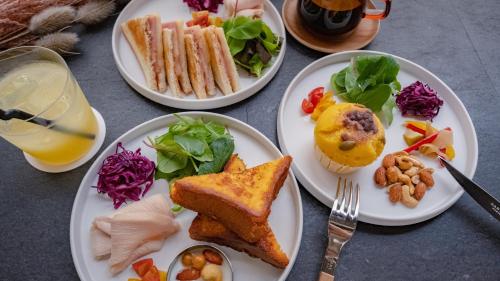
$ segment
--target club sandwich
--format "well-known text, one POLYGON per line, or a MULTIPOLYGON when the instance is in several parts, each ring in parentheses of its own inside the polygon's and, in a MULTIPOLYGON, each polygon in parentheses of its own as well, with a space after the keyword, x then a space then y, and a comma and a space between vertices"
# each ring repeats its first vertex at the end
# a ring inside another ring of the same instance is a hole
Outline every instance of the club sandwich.
POLYGON ((164 55, 167 78, 170 88, 174 96, 179 96, 180 93, 189 94, 192 90, 188 72, 185 48, 185 38, 184 25, 183 21, 173 21, 162 24, 163 44, 164 55))
POLYGON ((142 17, 129 20, 121 24, 122 30, 127 40, 131 46, 142 68, 148 87, 154 91, 165 92, 167 88, 164 63, 160 16, 157 14, 152 14, 142 17))

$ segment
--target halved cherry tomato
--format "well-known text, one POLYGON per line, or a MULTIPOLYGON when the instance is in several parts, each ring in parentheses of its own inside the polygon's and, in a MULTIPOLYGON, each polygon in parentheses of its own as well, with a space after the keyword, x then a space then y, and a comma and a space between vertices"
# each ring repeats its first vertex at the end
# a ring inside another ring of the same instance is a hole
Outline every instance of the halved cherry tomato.
POLYGON ((303 99, 302 104, 302 109, 304 113, 309 114, 313 112, 314 110, 314 104, 310 101, 306 99, 303 99))
POLYGON ((148 259, 145 259, 135 262, 132 266, 134 270, 140 277, 144 277, 144 276, 153 266, 153 260, 150 258, 146 258, 148 259))
POLYGON ((142 277, 142 281, 160 281, 160 273, 156 267, 157 266, 152 266, 147 273, 143 276, 142 277))
POLYGON ((324 87, 318 87, 314 89, 308 94, 308 98, 311 103, 315 106, 317 105, 323 96, 324 91, 324 87))

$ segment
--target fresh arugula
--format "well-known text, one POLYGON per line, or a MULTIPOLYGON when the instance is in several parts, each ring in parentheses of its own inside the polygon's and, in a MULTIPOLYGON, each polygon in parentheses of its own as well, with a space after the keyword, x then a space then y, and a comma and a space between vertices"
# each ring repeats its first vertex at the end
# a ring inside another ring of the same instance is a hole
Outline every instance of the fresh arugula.
POLYGON ((229 19, 224 22, 223 27, 230 51, 236 64, 242 67, 252 74, 258 77, 262 75, 263 69, 268 66, 272 57, 278 54, 281 47, 281 41, 263 21, 259 19, 253 19, 249 17, 241 16, 229 19))
POLYGON ((180 178, 197 174, 204 174, 220 172, 234 150, 234 141, 232 137, 223 125, 211 121, 205 122, 201 119, 195 119, 188 116, 182 116, 176 115, 179 120, 169 126, 167 133, 149 140, 150 146, 156 149, 157 153, 157 163, 155 179, 166 179, 171 183, 180 178))
POLYGON ((369 108, 378 115, 385 124, 390 125, 393 119, 393 110, 395 103, 393 93, 400 90, 401 86, 397 79, 397 75, 399 71, 399 65, 391 56, 367 55, 361 56, 353 57, 349 65, 337 73, 333 74, 331 78, 331 86, 336 91, 338 96, 349 102, 362 104, 369 108))

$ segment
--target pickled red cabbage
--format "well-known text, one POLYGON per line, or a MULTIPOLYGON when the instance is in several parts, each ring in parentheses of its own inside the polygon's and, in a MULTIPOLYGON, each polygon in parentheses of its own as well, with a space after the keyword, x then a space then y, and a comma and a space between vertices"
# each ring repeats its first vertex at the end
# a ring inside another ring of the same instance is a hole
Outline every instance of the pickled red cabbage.
POLYGON ((436 91, 432 89, 427 85, 417 80, 416 82, 404 88, 396 97, 396 103, 403 116, 412 116, 419 117, 425 120, 432 120, 439 112, 440 108, 443 104, 443 100, 438 97, 436 91))

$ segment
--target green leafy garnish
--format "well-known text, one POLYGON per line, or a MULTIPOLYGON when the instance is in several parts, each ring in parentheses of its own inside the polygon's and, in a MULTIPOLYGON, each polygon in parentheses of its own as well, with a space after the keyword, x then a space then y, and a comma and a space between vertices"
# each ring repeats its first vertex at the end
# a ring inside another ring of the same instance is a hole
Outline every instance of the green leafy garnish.
POLYGON ((401 85, 397 79, 397 75, 399 71, 399 65, 393 58, 389 56, 369 55, 352 57, 350 65, 343 69, 339 72, 332 75, 331 80, 331 85, 339 97, 349 102, 362 104, 371 109, 385 124, 390 125, 393 119, 393 110, 395 103, 393 93, 401 90, 401 85))
POLYGON ((229 19, 224 22, 223 27, 230 51, 236 64, 242 67, 252 74, 260 77, 264 68, 268 66, 270 61, 274 55, 278 54, 281 46, 281 41, 263 21, 259 19, 253 19, 249 17, 241 16, 229 19))
POLYGON ((221 171, 234 150, 234 141, 232 137, 224 126, 218 123, 210 121, 206 122, 200 119, 196 119, 186 116, 180 116, 176 115, 179 120, 168 127, 168 132, 153 139, 149 139, 150 146, 156 149, 157 153, 157 164, 156 168, 155 179, 165 179, 172 183, 176 180, 184 177, 199 174, 217 173, 221 171))

